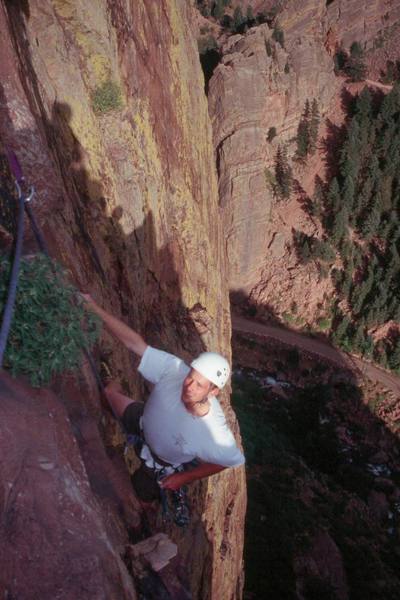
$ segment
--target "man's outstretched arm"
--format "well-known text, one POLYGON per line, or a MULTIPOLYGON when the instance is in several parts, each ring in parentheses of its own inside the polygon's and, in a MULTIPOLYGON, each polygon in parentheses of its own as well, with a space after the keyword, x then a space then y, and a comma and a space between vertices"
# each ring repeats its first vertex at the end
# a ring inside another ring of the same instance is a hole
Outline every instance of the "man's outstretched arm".
POLYGON ((174 473, 162 479, 160 484, 163 489, 177 490, 182 486, 217 473, 229 467, 224 466, 212 463, 201 463, 191 470, 174 473))
POLYGON ((141 357, 143 355, 148 345, 140 335, 120 320, 107 312, 98 305, 89 294, 84 294, 80 294, 85 301, 85 307, 96 313, 103 321, 109 331, 115 336, 130 350, 131 350, 141 357))

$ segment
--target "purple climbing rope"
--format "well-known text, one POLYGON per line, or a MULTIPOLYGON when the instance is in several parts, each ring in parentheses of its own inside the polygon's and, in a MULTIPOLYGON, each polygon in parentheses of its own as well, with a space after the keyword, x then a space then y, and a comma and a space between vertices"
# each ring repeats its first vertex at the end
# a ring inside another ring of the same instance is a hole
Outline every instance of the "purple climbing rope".
POLYGON ((0 369, 3 365, 4 355, 11 326, 12 319, 14 311, 19 274, 19 270, 22 253, 24 230, 24 209, 26 202, 30 201, 34 194, 34 190, 32 187, 27 196, 22 192, 22 186, 23 178, 20 166, 14 153, 9 152, 8 156, 11 170, 15 178, 18 195, 18 215, 16 236, 14 258, 12 266, 9 286, 7 299, 3 314, 3 317, 0 332, 0 369))

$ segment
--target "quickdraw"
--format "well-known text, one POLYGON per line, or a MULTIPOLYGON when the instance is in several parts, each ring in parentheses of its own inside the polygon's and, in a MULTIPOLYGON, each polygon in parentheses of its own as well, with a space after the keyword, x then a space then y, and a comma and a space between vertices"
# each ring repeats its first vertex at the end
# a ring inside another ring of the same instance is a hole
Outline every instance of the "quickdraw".
MULTIPOLYGON (((188 525, 190 521, 190 511, 187 496, 187 486, 183 486, 177 490, 170 490, 172 502, 172 510, 169 506, 167 490, 160 487, 160 493, 162 509, 162 517, 164 523, 173 520, 175 524, 180 527, 184 527, 188 525)), ((165 475, 164 468, 157 473, 157 481, 160 482, 165 475)), ((177 468, 176 471, 180 472, 183 468, 177 468)))

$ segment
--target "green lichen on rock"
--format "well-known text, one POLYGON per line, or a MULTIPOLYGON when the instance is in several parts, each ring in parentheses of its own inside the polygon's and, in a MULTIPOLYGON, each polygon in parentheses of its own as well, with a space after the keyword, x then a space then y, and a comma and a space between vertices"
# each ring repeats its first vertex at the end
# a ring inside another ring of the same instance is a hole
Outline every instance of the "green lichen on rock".
MULTIPOLYGON (((38 387, 48 384, 54 375, 79 367, 82 361, 83 351, 91 347, 98 337, 100 329, 98 317, 85 310, 80 302, 76 300, 76 289, 66 281, 61 267, 43 255, 39 254, 32 257, 22 258, 14 313, 4 359, 4 367, 10 370, 13 376, 26 375, 33 386, 38 387)), ((11 266, 8 259, 3 258, 0 263, 0 311, 3 312, 7 297, 11 266)))
POLYGON ((122 108, 123 104, 120 86, 115 82, 111 80, 107 80, 102 84, 96 87, 91 96, 92 106, 93 109, 96 114, 102 114, 122 108))

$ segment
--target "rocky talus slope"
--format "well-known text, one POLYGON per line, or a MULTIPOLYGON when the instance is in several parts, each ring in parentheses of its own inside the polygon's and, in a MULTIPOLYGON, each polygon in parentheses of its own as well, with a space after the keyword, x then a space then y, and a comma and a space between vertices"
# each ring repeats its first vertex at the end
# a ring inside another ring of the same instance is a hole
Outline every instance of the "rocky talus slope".
MULTIPOLYGON (((143 333, 149 342, 188 358, 206 347, 230 353, 230 321, 224 248, 210 126, 195 38, 191 29, 191 5, 186 0, 77 2, 70 0, 1 2, 0 142, 17 153, 28 181, 34 184, 38 193, 34 208, 52 253, 67 267, 76 286, 92 293, 99 303, 143 333)), ((0 590, 6 598, 136 598, 135 584, 123 560, 128 542, 141 536, 141 516, 119 453, 112 457, 103 437, 122 442, 108 413, 103 410, 90 370, 86 366, 78 378, 65 377, 48 392, 39 393, 2 375, 1 390, 1 511, 0 590)), ((184 533, 171 527, 170 535, 178 545, 181 566, 190 579, 193 598, 241 598, 245 485, 243 469, 231 470, 192 487, 190 496, 194 511, 191 525, 184 533)), ((127 352, 105 335, 101 345, 113 370, 128 383, 131 395, 144 393, 127 352)), ((222 400, 233 428, 238 431, 226 392, 222 400)), ((28 232, 25 250, 35 249, 28 232)))
MULTIPOLYGON (((400 26, 400 9, 397 2, 351 2, 308 0, 283 3, 277 18, 283 35, 283 43, 278 42, 272 26, 264 24, 250 28, 245 34, 229 36, 221 48, 221 60, 209 83, 209 106, 213 129, 219 181, 220 204, 223 211, 231 290, 249 297, 260 305, 267 305, 272 311, 281 315, 295 303, 302 317, 312 321, 319 309, 328 303, 333 291, 330 282, 322 277, 315 265, 300 265, 293 245, 293 228, 309 235, 321 236, 320 224, 306 213, 304 199, 313 193, 315 175, 325 180, 327 168, 326 158, 330 133, 327 129, 328 119, 336 126, 342 125, 345 118, 342 105, 345 78, 334 74, 334 54, 339 47, 348 51, 353 42, 358 41, 365 50, 369 77, 376 80, 385 68, 387 59, 399 59, 397 40, 400 26), (307 100, 317 100, 321 117, 320 134, 317 153, 306 166, 294 165, 294 174, 297 184, 290 200, 279 204, 274 197, 271 182, 278 146, 287 146, 289 157, 294 156, 297 128, 307 100), (268 135, 272 128, 276 129, 276 136, 269 141, 268 135)), ((253 2, 254 12, 271 8, 270 3, 253 2)))

